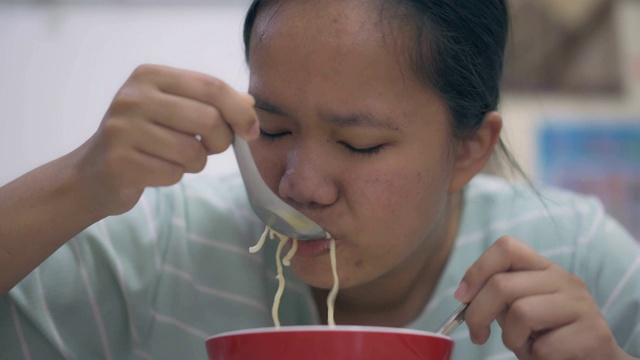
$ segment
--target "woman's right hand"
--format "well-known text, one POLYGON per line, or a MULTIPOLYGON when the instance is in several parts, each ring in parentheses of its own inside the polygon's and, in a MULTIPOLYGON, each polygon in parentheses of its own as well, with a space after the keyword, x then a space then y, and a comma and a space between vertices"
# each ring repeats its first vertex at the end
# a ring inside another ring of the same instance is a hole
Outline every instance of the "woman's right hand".
POLYGON ((139 199, 145 187, 154 186, 167 186, 177 183, 185 173, 196 173, 204 169, 208 156, 226 150, 233 141, 233 132, 248 140, 259 137, 259 127, 251 95, 238 93, 222 81, 208 75, 161 66, 143 65, 136 69, 115 96, 98 130, 79 150, 78 173, 80 181, 87 186, 95 205, 106 215, 119 214, 130 210, 139 199))

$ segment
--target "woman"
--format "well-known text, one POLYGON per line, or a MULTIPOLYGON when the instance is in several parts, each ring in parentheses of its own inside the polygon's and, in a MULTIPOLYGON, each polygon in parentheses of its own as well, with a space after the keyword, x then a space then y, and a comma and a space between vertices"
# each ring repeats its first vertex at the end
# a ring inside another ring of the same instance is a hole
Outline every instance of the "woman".
MULTIPOLYGON (((75 151, 16 180, 0 191, 3 264, 0 349, 10 358, 51 358, 204 357, 203 341, 210 335, 229 330, 272 325, 269 308, 275 292, 273 243, 260 255, 247 254, 264 227, 251 215, 239 177, 181 179, 183 174, 203 170, 207 156, 227 149, 235 132, 249 141, 259 168, 268 185, 282 198, 325 228, 336 240, 340 290, 336 303, 336 323, 408 327, 432 330, 461 302, 469 303, 465 325, 453 334, 457 359, 629 359, 640 355, 638 246, 594 201, 558 192, 537 194, 479 174, 497 144, 503 120, 496 111, 508 21, 505 1, 253 1, 245 26, 246 55, 250 70, 250 96, 242 95, 211 76, 158 66, 142 66, 133 73, 115 97, 97 133, 75 151)), ((325 298, 332 284, 327 239, 301 243, 287 275, 288 287, 279 313, 283 325, 326 322, 325 298)))

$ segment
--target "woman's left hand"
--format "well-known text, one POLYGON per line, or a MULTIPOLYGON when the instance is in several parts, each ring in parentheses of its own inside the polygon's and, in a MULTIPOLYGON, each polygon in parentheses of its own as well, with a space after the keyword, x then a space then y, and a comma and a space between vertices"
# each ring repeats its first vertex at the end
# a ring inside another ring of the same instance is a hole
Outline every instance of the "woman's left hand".
POLYGON ((456 293, 456 298, 463 303, 469 303, 465 317, 473 343, 480 344, 486 342, 490 334, 490 324, 496 319, 502 329, 502 336, 505 346, 514 352, 520 360, 531 359, 631 359, 617 344, 609 327, 583 281, 540 255, 525 243, 512 237, 506 236, 497 240, 467 271, 456 293))

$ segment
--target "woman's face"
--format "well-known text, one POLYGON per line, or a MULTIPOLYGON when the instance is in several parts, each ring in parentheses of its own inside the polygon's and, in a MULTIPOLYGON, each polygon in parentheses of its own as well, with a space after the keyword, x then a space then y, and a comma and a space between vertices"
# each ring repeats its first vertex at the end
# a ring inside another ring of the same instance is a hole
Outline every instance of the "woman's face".
MULTIPOLYGON (((445 104, 432 92, 424 88, 413 76, 406 58, 408 52, 401 38, 412 39, 410 31, 381 21, 379 8, 361 1, 296 1, 284 2, 262 9, 254 26, 250 51, 250 93, 255 96, 263 135, 251 145, 257 164, 267 183, 280 197, 318 223, 336 238, 338 265, 341 289, 370 283, 411 263, 425 261, 444 239, 440 235, 445 226, 453 159, 448 113, 445 104)), ((291 264, 297 275, 312 286, 329 288, 332 284, 327 242, 303 242, 291 264)))

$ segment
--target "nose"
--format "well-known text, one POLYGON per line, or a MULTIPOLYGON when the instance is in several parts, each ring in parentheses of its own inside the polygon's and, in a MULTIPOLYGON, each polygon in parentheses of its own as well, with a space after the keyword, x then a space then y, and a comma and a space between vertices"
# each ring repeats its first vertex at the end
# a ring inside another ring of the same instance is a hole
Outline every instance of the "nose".
POLYGON ((337 200, 339 191, 332 173, 334 166, 321 149, 315 148, 312 145, 306 144, 295 147, 288 153, 285 171, 279 183, 279 190, 280 196, 285 199, 290 199, 298 205, 304 207, 321 207, 333 204, 337 200))

